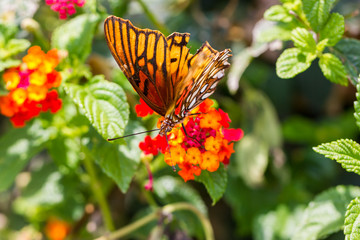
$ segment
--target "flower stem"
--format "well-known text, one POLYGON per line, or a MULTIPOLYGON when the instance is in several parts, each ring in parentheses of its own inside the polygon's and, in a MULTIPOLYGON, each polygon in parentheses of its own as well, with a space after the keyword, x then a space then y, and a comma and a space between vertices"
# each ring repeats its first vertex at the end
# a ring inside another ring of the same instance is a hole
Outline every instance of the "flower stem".
POLYGON ((96 172, 93 164, 92 159, 90 159, 88 154, 85 154, 85 156, 83 160, 84 164, 85 167, 90 178, 90 184, 95 197, 99 205, 104 221, 106 227, 109 231, 113 231, 115 229, 114 226, 109 207, 107 203, 106 198, 103 192, 100 184, 97 180, 96 172))
POLYGON ((137 0, 137 1, 140 5, 142 8, 144 12, 148 17, 150 20, 159 30, 161 32, 165 35, 169 35, 169 32, 165 26, 159 21, 158 20, 155 16, 149 9, 145 3, 144 4, 143 0, 137 0))
POLYGON ((203 227, 205 235, 205 240, 214 240, 214 236, 212 227, 209 220, 197 209, 192 205, 188 203, 182 202, 184 203, 178 203, 170 204, 158 209, 152 213, 136 221, 131 224, 124 227, 106 236, 99 237, 95 240, 111 240, 121 238, 136 230, 137 229, 162 216, 165 215, 165 216, 173 212, 183 210, 188 210, 194 213, 199 219, 203 227))

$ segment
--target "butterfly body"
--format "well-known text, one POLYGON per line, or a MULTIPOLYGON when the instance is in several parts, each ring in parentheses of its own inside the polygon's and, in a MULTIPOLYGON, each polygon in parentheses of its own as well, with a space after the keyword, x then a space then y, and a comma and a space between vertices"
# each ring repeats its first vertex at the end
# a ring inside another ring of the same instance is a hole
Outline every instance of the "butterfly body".
POLYGON ((105 35, 109 48, 117 63, 141 98, 145 101, 148 106, 160 115, 166 117, 161 125, 159 134, 164 135, 172 129, 176 125, 182 122, 189 112, 207 98, 215 91, 217 83, 224 75, 224 69, 231 65, 226 60, 231 56, 229 48, 219 52, 214 50, 206 41, 202 46, 193 56, 186 46, 191 35, 187 33, 174 33, 166 37, 159 31, 147 29, 141 29, 133 26, 131 22, 114 16, 110 16, 105 20, 104 27, 105 35))

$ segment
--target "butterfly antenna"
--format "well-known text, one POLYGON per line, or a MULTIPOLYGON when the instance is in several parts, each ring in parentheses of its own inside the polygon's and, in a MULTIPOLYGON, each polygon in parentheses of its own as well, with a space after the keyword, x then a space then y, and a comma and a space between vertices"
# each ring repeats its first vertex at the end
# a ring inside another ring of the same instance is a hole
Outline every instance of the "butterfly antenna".
POLYGON ((176 169, 172 161, 171 153, 170 148, 170 147, 168 139, 167 133, 165 133, 165 137, 167 142, 167 146, 169 151, 171 162, 172 168, 175 173, 176 171, 176 169))
POLYGON ((131 136, 137 135, 145 133, 147 133, 160 130, 161 129, 154 129, 152 130, 151 130, 140 132, 127 135, 121 137, 111 138, 106 140, 109 141, 113 141, 118 139, 125 138, 131 136))

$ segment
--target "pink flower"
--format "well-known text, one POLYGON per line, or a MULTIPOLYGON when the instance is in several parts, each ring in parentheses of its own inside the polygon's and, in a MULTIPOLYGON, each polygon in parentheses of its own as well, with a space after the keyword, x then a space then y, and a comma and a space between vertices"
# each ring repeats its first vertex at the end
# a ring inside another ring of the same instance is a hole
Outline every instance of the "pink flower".
POLYGON ((74 15, 72 14, 76 13, 75 6, 81 7, 85 4, 85 0, 45 0, 45 1, 47 5, 51 5, 51 9, 54 11, 59 12, 59 18, 62 19, 66 19, 68 15, 74 15))
POLYGON ((242 129, 227 129, 226 128, 222 129, 222 131, 224 136, 224 140, 225 139, 229 141, 239 141, 244 135, 244 133, 242 129))

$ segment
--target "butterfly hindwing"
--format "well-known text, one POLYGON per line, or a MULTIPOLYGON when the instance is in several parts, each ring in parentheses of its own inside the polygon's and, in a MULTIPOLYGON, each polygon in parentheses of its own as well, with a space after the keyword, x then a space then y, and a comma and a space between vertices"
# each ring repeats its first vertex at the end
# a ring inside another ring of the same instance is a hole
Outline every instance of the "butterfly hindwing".
POLYGON ((175 113, 178 117, 183 118, 193 109, 214 93, 218 82, 224 75, 224 69, 231 65, 226 61, 231 55, 229 49, 219 52, 215 50, 206 42, 198 51, 191 60, 190 65, 189 73, 187 77, 184 81, 185 86, 183 91, 177 91, 182 94, 178 98, 175 108, 175 113))
POLYGON ((110 16, 105 20, 104 29, 107 42, 111 52, 119 66, 141 98, 146 102, 148 106, 164 117, 166 110, 173 100, 173 89, 168 88, 171 78, 169 74, 170 70, 170 59, 167 40, 161 32, 155 30, 145 29, 141 29, 133 26, 131 22, 114 16, 110 16))

